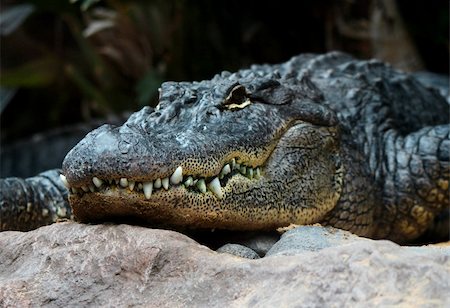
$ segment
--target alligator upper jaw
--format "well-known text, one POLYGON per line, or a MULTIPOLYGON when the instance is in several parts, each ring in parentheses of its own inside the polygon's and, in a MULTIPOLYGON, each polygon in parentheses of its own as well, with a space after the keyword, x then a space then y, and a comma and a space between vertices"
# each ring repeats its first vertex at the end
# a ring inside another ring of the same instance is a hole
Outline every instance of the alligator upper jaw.
POLYGON ((105 125, 92 132, 67 154, 63 164, 63 173, 60 178, 73 194, 85 194, 91 192, 101 192, 110 191, 114 188, 141 193, 142 197, 148 200, 157 191, 165 191, 174 186, 184 186, 188 191, 205 193, 210 190, 218 199, 223 198, 222 188, 230 178, 239 174, 250 179, 259 178, 262 171, 262 167, 275 147, 279 138, 288 127, 284 122, 276 130, 272 130, 270 135, 252 143, 248 140, 228 140, 215 137, 204 140, 199 140, 199 131, 193 131, 174 134, 170 136, 157 132, 150 134, 105 125))

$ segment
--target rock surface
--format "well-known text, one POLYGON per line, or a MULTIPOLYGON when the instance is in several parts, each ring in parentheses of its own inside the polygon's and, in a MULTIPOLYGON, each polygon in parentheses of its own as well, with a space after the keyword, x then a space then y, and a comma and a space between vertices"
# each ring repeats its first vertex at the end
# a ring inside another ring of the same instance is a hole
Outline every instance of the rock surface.
POLYGON ((0 232, 0 307, 31 306, 59 307, 64 306, 94 306, 199 307, 265 307, 284 306, 307 307, 326 306, 337 307, 366 305, 371 306, 400 305, 406 307, 441 307, 450 305, 450 246, 412 248, 402 247, 387 241, 359 240, 310 252, 299 251, 292 255, 275 254, 256 260, 245 259, 227 254, 219 254, 179 233, 125 225, 85 225, 69 222, 56 224, 25 233, 17 232, 0 232))

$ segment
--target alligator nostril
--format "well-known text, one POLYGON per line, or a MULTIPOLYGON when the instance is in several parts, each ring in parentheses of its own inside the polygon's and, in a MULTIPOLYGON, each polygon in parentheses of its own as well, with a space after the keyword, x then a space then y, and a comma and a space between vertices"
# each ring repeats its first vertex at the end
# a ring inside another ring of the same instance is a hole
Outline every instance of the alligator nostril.
POLYGON ((121 140, 118 145, 119 149, 119 150, 121 153, 122 154, 126 154, 128 153, 130 148, 131 148, 131 144, 128 142, 124 140, 121 140))

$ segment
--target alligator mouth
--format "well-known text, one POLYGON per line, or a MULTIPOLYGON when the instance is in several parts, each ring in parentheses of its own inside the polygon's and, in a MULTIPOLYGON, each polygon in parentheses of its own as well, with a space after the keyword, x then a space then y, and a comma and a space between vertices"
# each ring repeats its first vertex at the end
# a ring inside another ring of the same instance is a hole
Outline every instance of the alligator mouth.
POLYGON ((224 195, 222 187, 225 187, 231 178, 239 176, 243 176, 250 180, 256 180, 260 179, 263 172, 263 166, 252 167, 244 163, 237 157, 225 163, 218 174, 207 177, 203 177, 196 175, 183 174, 182 166, 178 166, 170 176, 149 181, 135 181, 127 178, 103 179, 94 176, 89 184, 82 185, 78 187, 71 186, 64 175, 60 173, 60 179, 72 195, 77 195, 81 196, 88 193, 106 193, 119 190, 119 191, 140 193, 144 199, 150 200, 155 193, 169 191, 174 188, 181 187, 192 193, 198 193, 205 194, 209 191, 218 199, 223 199, 224 195))

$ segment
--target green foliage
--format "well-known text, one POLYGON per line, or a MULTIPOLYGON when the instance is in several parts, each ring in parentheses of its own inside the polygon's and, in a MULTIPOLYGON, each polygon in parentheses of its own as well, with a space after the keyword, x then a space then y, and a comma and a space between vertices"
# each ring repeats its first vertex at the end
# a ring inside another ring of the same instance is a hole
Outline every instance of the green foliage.
POLYGON ((58 71, 58 66, 57 59, 49 57, 47 58, 41 58, 29 62, 17 67, 4 71, 2 74, 0 83, 2 87, 11 88, 18 88, 27 87, 25 88, 43 87, 51 85, 57 77, 58 71))

